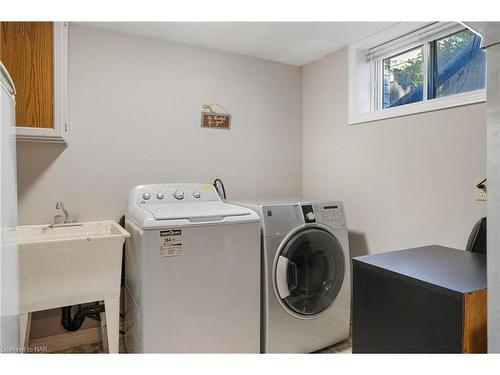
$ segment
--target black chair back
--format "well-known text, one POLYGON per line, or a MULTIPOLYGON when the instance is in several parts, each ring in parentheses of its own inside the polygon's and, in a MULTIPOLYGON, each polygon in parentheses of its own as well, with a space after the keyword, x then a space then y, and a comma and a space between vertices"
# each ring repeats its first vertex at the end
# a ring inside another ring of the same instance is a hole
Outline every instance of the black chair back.
POLYGON ((486 239, 487 235, 487 221, 486 217, 483 217, 475 224, 469 237, 467 244, 466 250, 469 251, 486 255, 486 251, 487 243, 486 239))

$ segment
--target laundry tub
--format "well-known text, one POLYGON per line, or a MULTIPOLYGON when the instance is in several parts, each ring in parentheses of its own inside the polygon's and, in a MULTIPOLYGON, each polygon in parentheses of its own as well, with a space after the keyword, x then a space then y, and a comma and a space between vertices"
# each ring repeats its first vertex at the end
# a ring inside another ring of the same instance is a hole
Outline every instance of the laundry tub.
POLYGON ((124 240, 130 234, 114 221, 100 221, 58 226, 42 225, 17 226, 17 232, 19 255, 20 297, 20 344, 22 348, 28 344, 31 312, 104 300, 107 341, 110 353, 118 353, 119 331, 119 317, 122 252, 124 240))

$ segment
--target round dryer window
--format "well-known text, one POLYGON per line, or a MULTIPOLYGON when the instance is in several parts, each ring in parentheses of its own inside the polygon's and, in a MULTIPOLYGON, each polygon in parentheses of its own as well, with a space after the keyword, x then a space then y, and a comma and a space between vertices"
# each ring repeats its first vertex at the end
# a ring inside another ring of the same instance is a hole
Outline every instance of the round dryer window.
POLYGON ((297 232, 286 242, 278 256, 275 266, 275 279, 277 292, 284 306, 295 314, 306 317, 311 317, 319 314, 331 306, 339 293, 344 279, 345 264, 344 253, 339 241, 330 232, 318 227, 307 227, 297 232))

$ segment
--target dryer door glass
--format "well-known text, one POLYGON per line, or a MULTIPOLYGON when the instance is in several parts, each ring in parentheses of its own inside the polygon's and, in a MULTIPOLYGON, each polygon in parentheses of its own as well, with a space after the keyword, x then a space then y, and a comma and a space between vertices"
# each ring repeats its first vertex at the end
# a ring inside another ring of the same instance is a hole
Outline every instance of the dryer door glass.
POLYGON ((316 227, 309 227, 294 234, 285 244, 278 256, 275 272, 275 279, 278 296, 286 307, 296 314, 304 316, 313 316, 318 314, 330 307, 340 292, 344 277, 345 267, 345 262, 343 250, 339 242, 329 231, 316 227))

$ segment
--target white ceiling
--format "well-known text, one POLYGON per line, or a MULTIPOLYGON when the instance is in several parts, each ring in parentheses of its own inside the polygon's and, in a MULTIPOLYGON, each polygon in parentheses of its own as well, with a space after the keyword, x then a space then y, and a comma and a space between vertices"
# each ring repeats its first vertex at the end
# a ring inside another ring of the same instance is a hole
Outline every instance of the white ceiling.
POLYGON ((396 22, 81 22, 80 25, 140 36, 166 40, 183 44, 275 61, 300 66, 321 58, 352 43, 382 30, 396 22))

